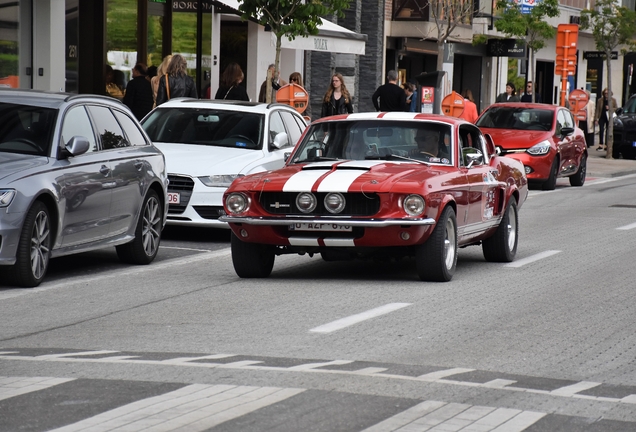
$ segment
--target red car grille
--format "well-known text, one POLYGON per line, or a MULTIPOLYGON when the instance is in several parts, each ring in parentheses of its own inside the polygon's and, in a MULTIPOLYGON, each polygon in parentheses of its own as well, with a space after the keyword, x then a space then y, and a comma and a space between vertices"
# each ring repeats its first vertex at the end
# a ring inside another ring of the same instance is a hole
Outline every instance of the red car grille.
MULTIPOLYGON (((298 192, 270 192, 260 194, 260 204, 266 212, 273 214, 296 215, 308 215, 299 211, 295 203, 298 192)), ((338 215, 355 216, 373 216, 379 211, 380 203, 380 199, 376 194, 348 193, 344 193, 346 204, 344 210, 338 215)), ((318 203, 316 209, 309 215, 330 216, 334 216, 324 208, 324 199, 328 193, 315 193, 318 203)))

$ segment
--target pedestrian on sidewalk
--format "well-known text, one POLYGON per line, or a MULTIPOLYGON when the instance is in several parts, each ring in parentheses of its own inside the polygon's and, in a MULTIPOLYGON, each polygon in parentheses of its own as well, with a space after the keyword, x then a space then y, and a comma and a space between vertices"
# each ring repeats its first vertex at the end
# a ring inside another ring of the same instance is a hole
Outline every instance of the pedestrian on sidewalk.
POLYGON ((595 122, 599 127, 599 145, 596 150, 599 151, 603 151, 607 149, 603 142, 607 140, 606 129, 609 123, 609 106, 610 100, 614 111, 617 109, 617 105, 616 100, 613 95, 609 95, 607 87, 602 91, 602 97, 598 100, 596 108, 595 122))
MULTIPOLYGON (((332 76, 331 82, 324 96, 321 112, 321 117, 331 116, 341 114, 353 113, 352 98, 345 85, 343 76, 339 73, 337 73, 332 76)), ((403 95, 403 90, 398 88, 403 95)))
POLYGON ((387 80, 388 82, 378 87, 372 96, 372 101, 376 111, 388 112, 393 111, 406 111, 406 95, 404 91, 397 83, 398 79, 398 73, 394 70, 390 70, 387 75, 387 80))
POLYGON ((586 144, 588 148, 594 146, 595 118, 595 111, 596 113, 595 105, 590 97, 590 92, 586 90, 586 94, 588 95, 588 101, 585 107, 586 115, 586 120, 580 121, 579 127, 584 131, 586 144))

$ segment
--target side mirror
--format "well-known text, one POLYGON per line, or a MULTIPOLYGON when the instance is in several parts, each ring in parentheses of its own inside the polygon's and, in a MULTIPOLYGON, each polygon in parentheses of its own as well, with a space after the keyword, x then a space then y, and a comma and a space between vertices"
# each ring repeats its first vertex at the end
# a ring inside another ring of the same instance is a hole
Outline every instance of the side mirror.
POLYGON ((82 136, 73 136, 68 142, 62 150, 61 154, 63 158, 67 158, 71 156, 78 156, 87 152, 90 148, 90 144, 87 138, 82 136))
POLYGON ((561 130, 561 136, 564 137, 574 134, 575 128, 571 127, 563 127, 561 130))
POLYGON ((286 132, 280 132, 275 136, 272 144, 276 149, 280 149, 288 145, 288 136, 286 132))
POLYGON ((466 168, 470 169, 473 165, 483 165, 484 161, 483 155, 480 150, 473 148, 470 147, 462 149, 462 154, 466 168))
POLYGON ((621 115, 623 113, 623 109, 624 108, 620 107, 616 109, 615 112, 616 115, 621 115))

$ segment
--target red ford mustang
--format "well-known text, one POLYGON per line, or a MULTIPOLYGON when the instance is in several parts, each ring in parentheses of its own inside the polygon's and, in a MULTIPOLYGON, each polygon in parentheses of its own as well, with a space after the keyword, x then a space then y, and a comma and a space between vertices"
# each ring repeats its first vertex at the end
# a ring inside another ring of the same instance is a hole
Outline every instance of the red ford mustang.
POLYGON ((491 135, 500 153, 523 162, 528 180, 541 186, 543 190, 555 190, 557 178, 568 176, 571 186, 583 186, 586 172, 587 148, 583 131, 577 127, 572 113, 564 107, 543 104, 521 103, 498 103, 490 106, 480 117, 475 124, 485 133, 491 135))
POLYGON ((418 276, 423 280, 449 281, 455 272, 458 247, 482 244, 484 257, 489 261, 510 262, 515 258, 518 238, 518 212, 527 196, 527 181, 522 164, 514 159, 497 156, 492 140, 472 124, 450 117, 413 113, 361 113, 326 118, 313 122, 303 135, 282 169, 255 174, 236 179, 224 195, 225 216, 220 219, 229 223, 232 232, 232 259, 236 273, 243 278, 266 277, 271 273, 276 255, 293 253, 313 255, 319 252, 325 261, 359 258, 414 256, 418 276))

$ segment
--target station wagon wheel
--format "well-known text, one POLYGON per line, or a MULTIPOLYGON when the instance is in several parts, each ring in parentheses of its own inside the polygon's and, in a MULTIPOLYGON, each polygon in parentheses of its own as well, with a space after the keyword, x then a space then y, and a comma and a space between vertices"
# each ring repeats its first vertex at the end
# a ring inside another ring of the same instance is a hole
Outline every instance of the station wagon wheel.
POLYGON ((518 211, 516 197, 511 197, 503 217, 497 229, 493 235, 482 242, 482 248, 485 259, 490 262, 509 262, 513 261, 516 254, 518 239, 518 211))
POLYGON ((260 244, 243 242, 232 232, 231 239, 231 252, 233 265, 237 275, 242 278, 267 278, 271 273, 275 259, 274 247, 260 244))
POLYGON ((549 179, 542 184, 542 190, 553 190, 556 188, 556 184, 558 175, 559 165, 559 159, 556 155, 551 166, 550 172, 549 179))
POLYGON ((585 181, 586 171, 586 163, 587 157, 584 153, 581 157, 579 168, 576 173, 569 177, 569 181, 571 186, 583 186, 585 181))
POLYGON ((451 206, 447 206, 442 213, 431 235, 425 243, 419 246, 416 252, 416 266, 418 274, 421 280, 426 281, 436 281, 445 282, 451 280, 455 272, 457 260, 457 227, 456 218, 454 210, 451 206))
POLYGON ((146 196, 139 217, 135 231, 135 237, 133 241, 116 247, 117 254, 121 261, 133 264, 148 264, 152 262, 156 256, 159 249, 162 227, 162 223, 163 211, 157 193, 151 189, 146 196))
POLYGON ((47 271, 50 259, 51 237, 51 233, 50 218, 48 208, 40 201, 36 201, 28 212, 23 225, 22 231, 18 245, 15 265, 10 268, 10 276, 16 284, 22 287, 35 287, 39 285, 43 279, 47 271))

